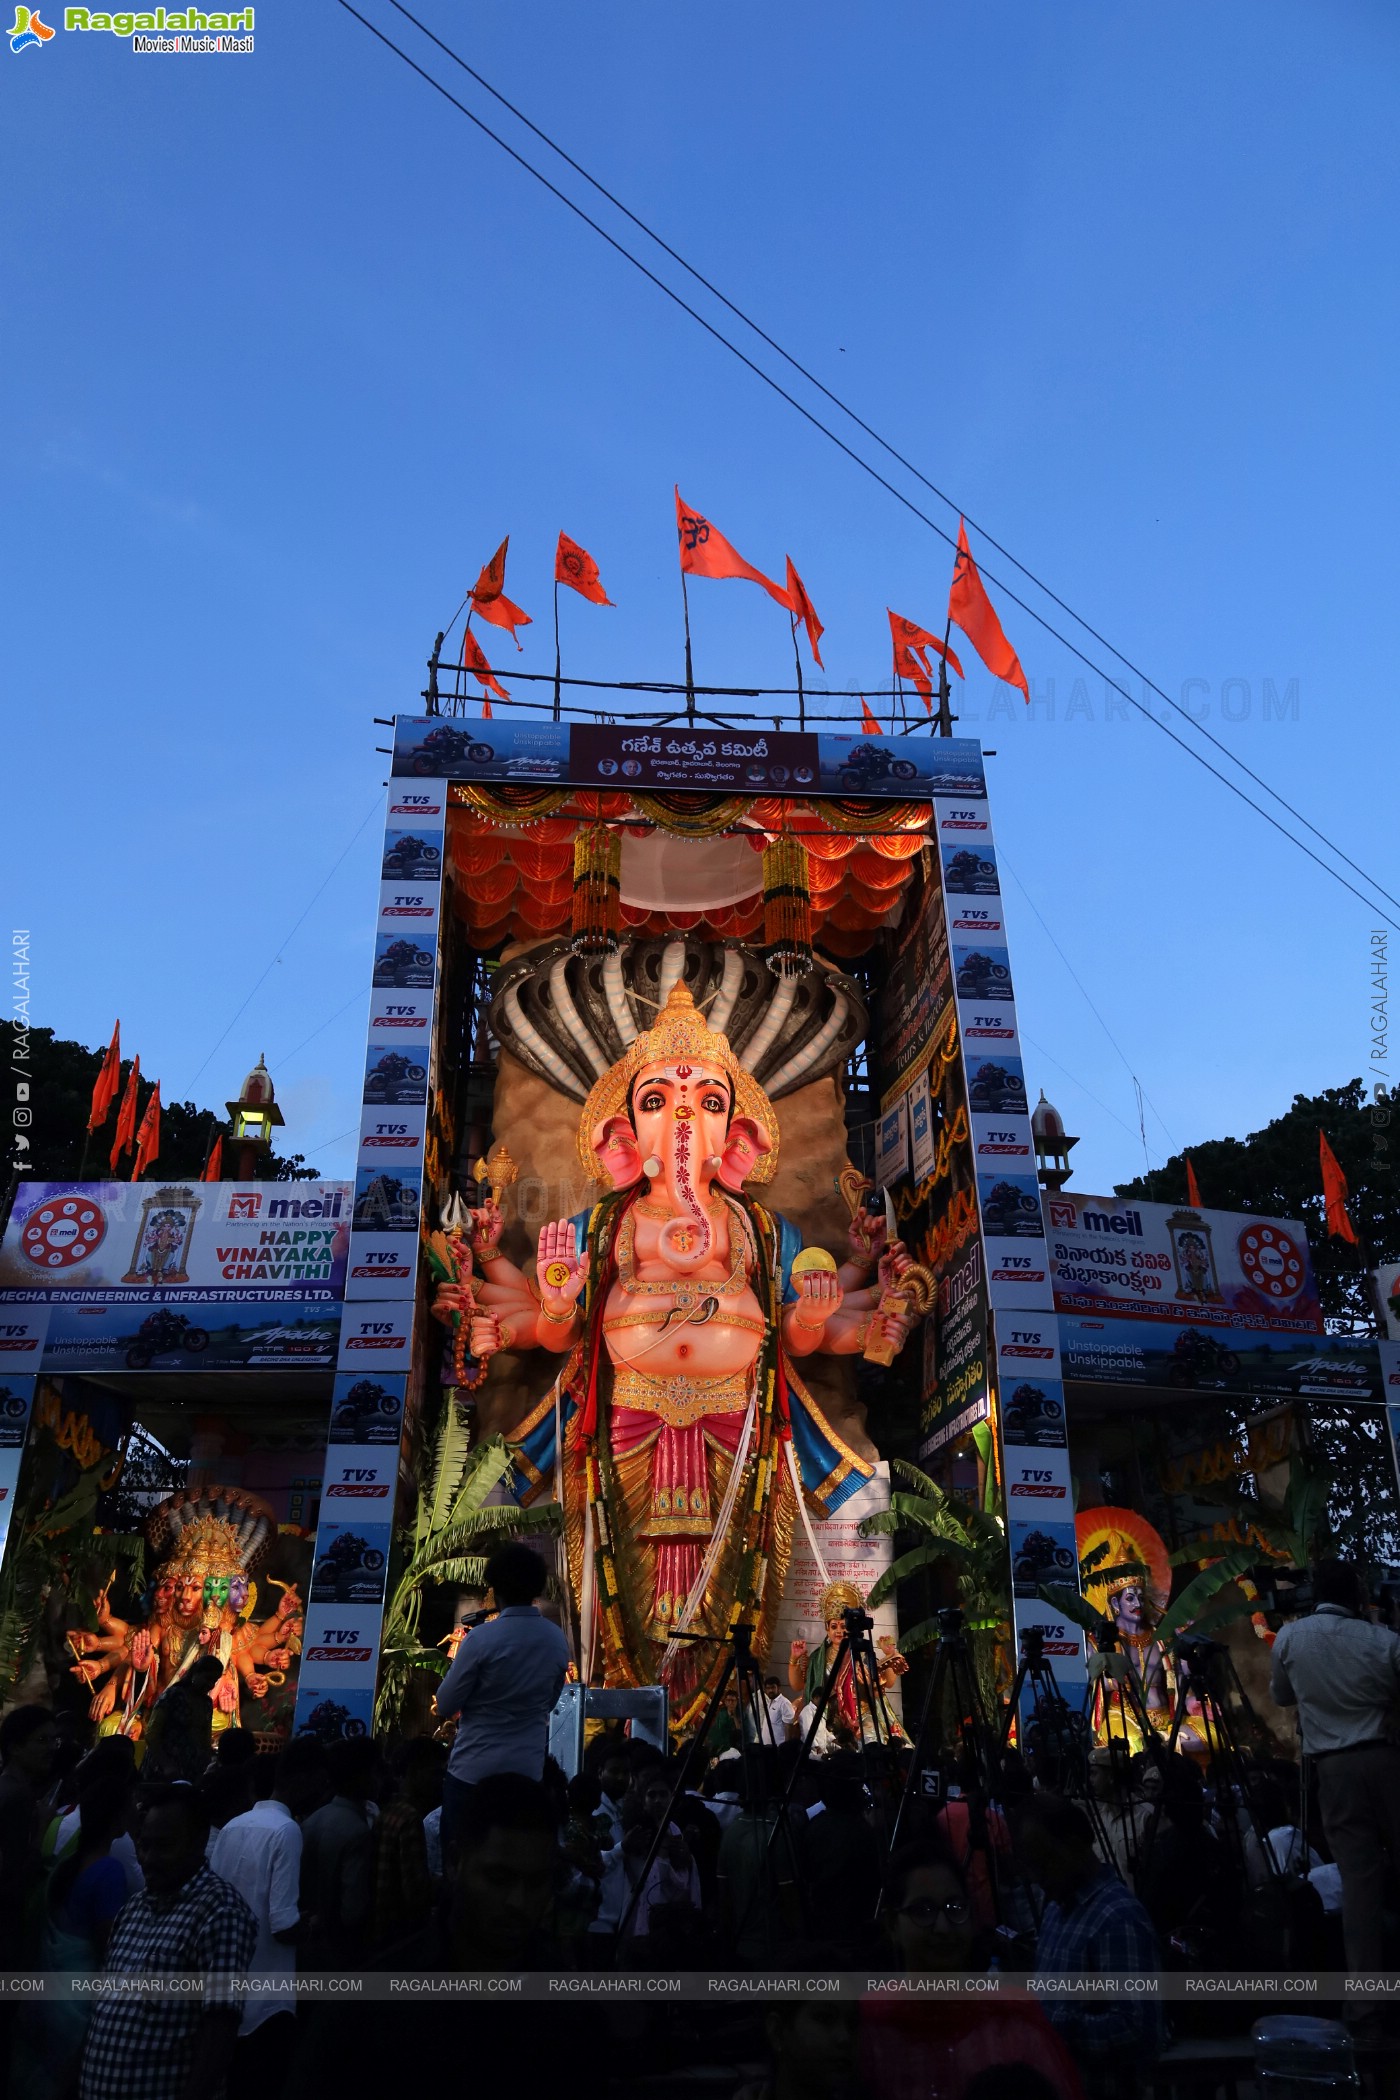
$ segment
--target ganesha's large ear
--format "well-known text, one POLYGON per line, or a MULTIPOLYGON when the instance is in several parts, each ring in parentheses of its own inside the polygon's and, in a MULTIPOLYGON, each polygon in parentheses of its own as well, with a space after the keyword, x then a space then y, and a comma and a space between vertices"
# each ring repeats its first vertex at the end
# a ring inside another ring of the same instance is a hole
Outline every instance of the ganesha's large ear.
POLYGON ((603 1175, 615 1189, 628 1188, 642 1177, 642 1161, 634 1130, 626 1115, 614 1114, 596 1125, 592 1133, 590 1143, 603 1175))
POLYGON ((745 1115, 734 1117, 730 1124, 718 1178, 729 1189, 737 1191, 757 1167, 761 1158, 773 1149, 773 1139, 755 1118, 745 1115))

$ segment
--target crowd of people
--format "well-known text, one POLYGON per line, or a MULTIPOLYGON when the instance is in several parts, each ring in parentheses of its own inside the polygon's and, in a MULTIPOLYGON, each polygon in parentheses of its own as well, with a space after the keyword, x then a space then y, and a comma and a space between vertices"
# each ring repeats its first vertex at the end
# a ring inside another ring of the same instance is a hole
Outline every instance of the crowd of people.
MULTIPOLYGON (((501 1612, 466 1640, 440 1692, 454 1740, 295 1737, 270 1755, 238 1728, 211 1737, 209 1697, 197 1686, 164 1717, 141 1764, 125 1736, 83 1744, 43 1705, 14 1707, 0 1722, 0 1968, 120 1978, 201 1975, 213 1981, 201 1995, 110 1994, 2 2003, 1 2075, 23 2100, 212 2100, 222 2090, 269 2100, 298 2089, 378 2090, 401 2073, 406 2048, 472 2049, 506 2009, 453 1995, 451 1980, 538 1971, 579 1980, 579 1992, 511 2011, 516 2090, 530 2094, 566 2048, 575 2090, 625 2093, 640 2071, 624 2017, 581 1988, 592 1978, 652 1972, 848 1972, 914 1978, 1036 1970, 1054 1977, 1203 1965, 1340 1965, 1325 1922, 1348 1891, 1347 1839, 1400 1755, 1369 1729, 1386 1667, 1400 1689, 1400 1640, 1369 1644, 1375 1680, 1320 1787, 1327 1829, 1341 1816, 1340 1862, 1323 1860, 1301 1831, 1284 1783, 1297 1768, 1257 1768, 1228 1785, 1178 1758, 1095 1751, 1085 1786, 1064 1768, 1065 1739, 1033 1730, 998 1761, 993 1784, 965 1752, 945 1758, 937 1790, 906 1793, 904 1752, 889 1743, 808 1759, 777 1684, 679 1751, 605 1725, 570 1778, 547 1756, 545 1724, 563 1678, 562 1637, 534 1607, 544 1571, 527 1548, 509 1545, 488 1571, 501 1612), (404 1982, 398 2002, 330 2002, 298 1994, 298 1976, 389 1972, 404 1982), (1342 1768, 1350 1744, 1364 1785, 1359 1799, 1342 1768)), ((992 2008, 878 1992, 854 2006, 673 2007, 648 2042, 650 2068, 670 2050, 692 2063, 728 2047, 746 2100, 796 2093, 1084 2100, 1134 2092, 1168 2039, 1158 1999, 1069 1995, 992 2008)), ((1306 1742, 1333 1693, 1318 1669, 1324 1630, 1284 1648, 1278 1689, 1301 1704, 1306 1742)), ((1370 1933, 1375 1876, 1400 1856, 1374 1835, 1358 1918, 1370 1933)))

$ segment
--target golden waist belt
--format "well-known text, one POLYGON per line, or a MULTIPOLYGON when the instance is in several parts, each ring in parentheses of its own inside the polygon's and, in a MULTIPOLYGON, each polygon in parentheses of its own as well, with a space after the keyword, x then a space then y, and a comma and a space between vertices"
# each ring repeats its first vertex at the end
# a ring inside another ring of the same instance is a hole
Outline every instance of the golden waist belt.
MULTIPOLYGON (((671 1320, 668 1332, 679 1337, 689 1325, 734 1328, 762 1335, 767 1332, 768 1323, 760 1317, 720 1310, 701 1321, 694 1319, 692 1307, 692 1318, 671 1320)), ((667 1322, 669 1314, 657 1311, 641 1311, 609 1316, 603 1321, 603 1332, 609 1334, 620 1329, 636 1327, 649 1327, 659 1331, 667 1322)))
POLYGON ((685 1428, 708 1416, 741 1413, 748 1405, 752 1380, 746 1371, 708 1379, 682 1376, 655 1377, 639 1371, 618 1367, 614 1376, 614 1405, 655 1414, 667 1427, 685 1428))

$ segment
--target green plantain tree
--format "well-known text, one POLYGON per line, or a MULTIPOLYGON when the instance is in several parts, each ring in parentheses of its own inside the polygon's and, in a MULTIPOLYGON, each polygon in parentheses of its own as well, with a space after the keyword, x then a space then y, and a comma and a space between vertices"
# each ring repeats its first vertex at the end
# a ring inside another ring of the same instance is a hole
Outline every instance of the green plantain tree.
POLYGON ((501 1436, 471 1447, 469 1425, 460 1408, 446 1403, 420 1484, 413 1522, 401 1530, 396 1543, 400 1571, 390 1595, 385 1615, 375 1725, 380 1730, 401 1726, 412 1689, 425 1681, 420 1672, 440 1680, 448 1665, 442 1647, 423 1647, 419 1631, 424 1594, 442 1585, 481 1585, 490 1550, 509 1539, 559 1533, 560 1515, 557 1503, 525 1511, 512 1504, 487 1501, 510 1471, 511 1455, 501 1436))
MULTIPOLYGON (((913 1577, 943 1567, 951 1572, 968 1634, 978 1688, 986 1714, 995 1714, 998 1689, 998 1650, 1008 1638, 1010 1607, 1009 1564, 1006 1530, 1001 1516, 975 1508, 946 1492, 910 1462, 891 1460, 892 1476, 909 1486, 893 1491, 888 1509, 862 1521, 861 1536, 891 1534, 908 1543, 869 1592, 868 1605, 877 1606, 913 1577)), ((907 1656, 934 1646, 940 1638, 939 1619, 935 1616, 920 1620, 901 1635, 898 1647, 907 1656)))
POLYGON ((87 1469, 74 1472, 74 1462, 46 1427, 39 1428, 26 1451, 19 1496, 0 1573, 0 1707, 34 1676, 41 1676, 49 1697, 72 1656, 63 1656, 61 1639, 50 1638, 75 1608, 79 1620, 90 1628, 96 1623, 91 1599, 122 1569, 129 1583, 138 1589, 143 1581, 145 1543, 141 1535, 98 1531, 95 1526, 104 1480, 110 1478, 114 1460, 109 1450, 87 1469))

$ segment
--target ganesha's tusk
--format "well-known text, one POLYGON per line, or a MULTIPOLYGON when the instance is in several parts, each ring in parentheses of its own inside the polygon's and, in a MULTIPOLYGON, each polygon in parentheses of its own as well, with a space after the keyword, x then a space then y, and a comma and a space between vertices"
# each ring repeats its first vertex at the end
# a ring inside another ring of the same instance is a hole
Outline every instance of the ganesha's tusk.
POLYGON ((787 1436, 782 1442, 797 1502, 798 1508, 821 1585, 825 1589, 830 1583, 830 1575, 818 1542, 803 1490, 793 1439, 787 1436))

